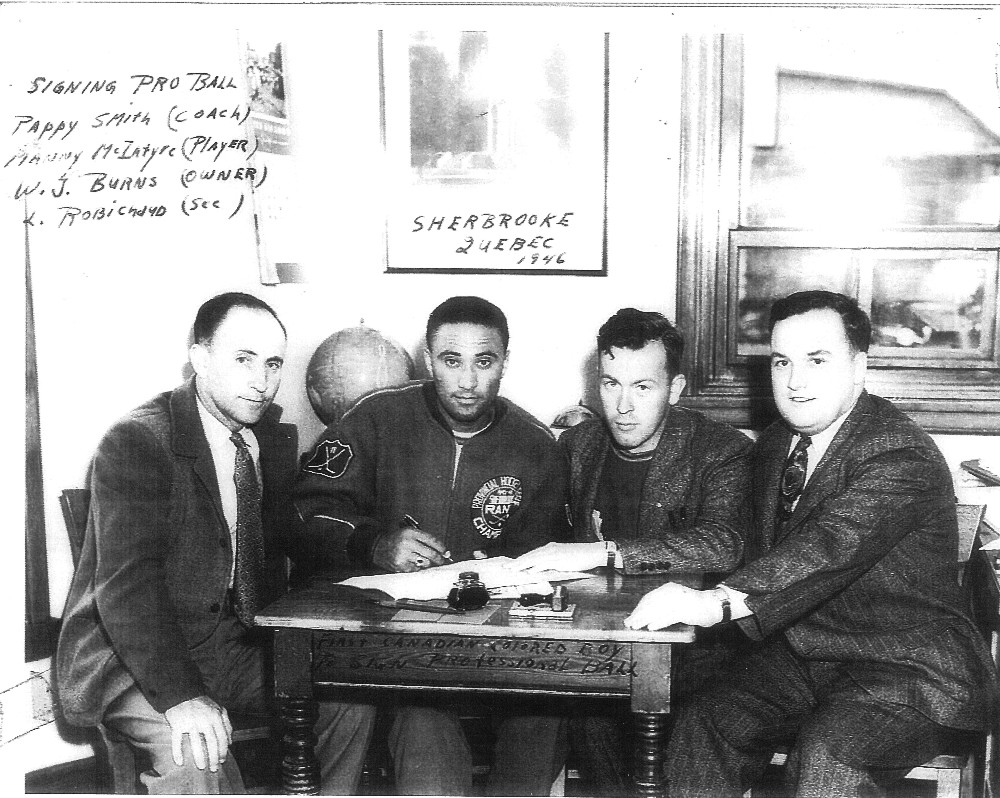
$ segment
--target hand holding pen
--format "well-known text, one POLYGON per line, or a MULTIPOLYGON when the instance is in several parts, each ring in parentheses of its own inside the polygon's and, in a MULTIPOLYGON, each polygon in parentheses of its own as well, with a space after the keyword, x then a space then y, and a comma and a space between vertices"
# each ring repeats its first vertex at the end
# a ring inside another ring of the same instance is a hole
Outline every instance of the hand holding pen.
POLYGON ((388 571, 397 572, 413 572, 434 566, 442 565, 450 561, 450 553, 436 536, 422 529, 416 519, 407 514, 403 518, 399 526, 394 532, 382 535, 376 543, 372 558, 376 565, 388 571))

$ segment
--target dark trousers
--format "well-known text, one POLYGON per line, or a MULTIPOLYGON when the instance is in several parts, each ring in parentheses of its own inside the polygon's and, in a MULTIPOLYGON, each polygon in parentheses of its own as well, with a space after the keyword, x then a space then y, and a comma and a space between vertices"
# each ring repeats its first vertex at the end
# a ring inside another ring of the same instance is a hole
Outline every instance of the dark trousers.
MULTIPOLYGON (((395 707, 394 717, 388 740, 395 774, 396 793, 406 795, 469 795, 472 788, 472 753, 460 720, 460 708, 431 701, 412 701, 395 707)), ((565 761, 566 749, 565 721, 556 715, 538 715, 475 704, 476 715, 487 709, 495 740, 492 763, 487 782, 487 794, 501 796, 547 796, 565 761)))
MULTIPOLYGON (((568 729, 571 760, 581 773, 585 794, 603 798, 631 798, 634 794, 632 771, 634 719, 627 701, 614 700, 607 702, 588 701, 570 717, 568 729)), ((685 701, 707 683, 713 682, 719 670, 746 645, 747 638, 733 626, 699 631, 695 645, 675 647, 672 674, 672 705, 677 706, 685 701)))
MULTIPOLYGON (((171 729, 164 716, 152 707, 137 687, 133 686, 115 700, 106 711, 103 722, 121 732, 140 753, 143 763, 140 778, 150 794, 213 794, 246 792, 243 780, 231 751, 218 771, 200 770, 195 766, 188 738, 184 739, 184 764, 178 767, 172 760, 171 729)), ((248 632, 231 613, 227 613, 211 637, 190 651, 206 683, 209 697, 230 711, 267 716, 273 713, 272 693, 268 684, 263 642, 252 639, 260 632, 248 632)), ((374 726, 374 712, 348 704, 320 701, 318 721, 315 728, 321 779, 321 794, 357 794, 364 758, 374 726)))
POLYGON ((837 663, 806 661, 795 656, 782 637, 754 647, 720 674, 716 683, 682 706, 667 746, 666 773, 670 798, 738 798, 759 779, 777 746, 794 740, 785 770, 787 792, 803 798, 817 798, 885 795, 885 787, 903 777, 907 771, 940 753, 969 734, 943 727, 908 706, 882 702, 856 684, 837 663))

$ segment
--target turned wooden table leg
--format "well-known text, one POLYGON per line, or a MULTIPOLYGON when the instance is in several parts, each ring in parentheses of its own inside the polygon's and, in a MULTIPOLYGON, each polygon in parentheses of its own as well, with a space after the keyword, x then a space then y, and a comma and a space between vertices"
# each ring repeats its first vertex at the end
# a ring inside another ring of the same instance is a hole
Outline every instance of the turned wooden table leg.
POLYGON ((633 769, 635 789, 638 796, 662 798, 665 794, 664 763, 664 744, 667 715, 641 712, 633 713, 635 728, 635 744, 633 769))
POLYGON ((635 744, 633 768, 633 778, 635 791, 638 796, 662 798, 666 790, 664 771, 664 752, 667 722, 670 709, 671 673, 672 650, 670 644, 635 643, 632 648, 634 666, 632 688, 632 705, 635 733, 635 744))
POLYGON ((304 697, 290 697, 281 699, 280 712, 283 725, 282 748, 282 787, 285 794, 294 795, 318 795, 320 780, 319 767, 315 752, 316 738, 314 728, 318 715, 317 705, 315 699, 304 697))
POLYGON ((282 788, 285 794, 296 795, 318 794, 320 785, 319 767, 315 752, 317 740, 314 729, 318 716, 318 707, 313 695, 312 672, 312 634, 308 630, 278 629, 275 635, 275 688, 283 727, 282 740, 282 788))

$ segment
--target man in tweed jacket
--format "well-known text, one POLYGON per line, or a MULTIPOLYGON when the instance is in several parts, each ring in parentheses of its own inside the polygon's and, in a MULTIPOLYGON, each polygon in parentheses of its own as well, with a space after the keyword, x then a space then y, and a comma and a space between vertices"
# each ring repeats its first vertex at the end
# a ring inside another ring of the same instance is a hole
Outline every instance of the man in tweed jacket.
MULTIPOLYGON (((675 407, 685 383, 679 367, 684 338, 661 313, 624 308, 607 320, 598 333, 599 373, 603 418, 584 422, 563 433, 559 441, 571 465, 571 514, 577 543, 551 543, 518 559, 524 566, 589 569, 612 561, 627 572, 708 571, 719 577, 740 565, 749 510, 748 437, 693 410, 675 407)), ((626 796, 632 791, 628 770, 629 712, 613 715, 589 715, 571 720, 571 741, 593 794, 626 796)), ((677 659, 678 685, 685 691, 715 671, 728 649, 725 632, 701 635, 697 646, 682 648, 677 659)))
MULTIPOLYGON (((279 386, 286 345, 285 329, 268 304, 248 294, 225 293, 204 302, 195 319, 190 355, 195 377, 174 390, 155 397, 116 423, 101 441, 89 475, 90 505, 83 551, 68 595, 55 662, 60 705, 68 722, 82 726, 106 725, 125 737, 140 754, 140 779, 150 794, 207 794, 245 792, 242 776, 228 750, 232 732, 228 711, 263 714, 270 710, 265 664, 268 635, 237 618, 233 598, 237 489, 234 479, 237 434, 242 438, 260 475, 265 557, 270 569, 284 569, 285 533, 292 516, 287 494, 296 471, 296 431, 294 425, 277 423, 281 410, 271 404, 279 386)), ((323 793, 355 794, 359 786, 353 774, 337 768, 339 759, 348 748, 365 748, 372 729, 368 718, 352 714, 351 707, 324 702, 316 728, 323 793)), ((265 591, 262 604, 276 597, 265 591)))
POLYGON ((823 291, 808 291, 778 300, 771 311, 772 389, 783 420, 766 429, 752 450, 754 528, 745 565, 709 592, 669 584, 645 596, 625 625, 658 629, 680 621, 708 627, 734 619, 754 645, 726 669, 714 684, 681 709, 667 750, 667 775, 671 796, 739 796, 758 779, 776 746, 794 738, 785 774, 790 791, 799 796, 876 796, 907 771, 985 726, 995 707, 997 676, 982 639, 963 607, 956 578, 957 526, 953 488, 947 464, 931 438, 891 404, 864 391, 871 323, 851 298, 823 291))

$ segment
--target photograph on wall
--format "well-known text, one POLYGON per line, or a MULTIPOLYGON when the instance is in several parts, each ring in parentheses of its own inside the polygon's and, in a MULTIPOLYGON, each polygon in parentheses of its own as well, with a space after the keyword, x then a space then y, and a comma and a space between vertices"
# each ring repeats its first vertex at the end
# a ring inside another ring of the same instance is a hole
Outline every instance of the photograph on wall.
POLYGON ((558 31, 438 31, 382 32, 381 56, 387 188, 386 265, 388 272, 453 272, 585 274, 606 274, 606 222, 608 34, 558 31))
POLYGON ((297 217, 295 205, 298 194, 289 113, 286 45, 267 31, 243 28, 238 31, 241 57, 246 84, 248 109, 246 126, 252 154, 248 160, 255 173, 250 181, 256 232, 261 283, 294 282, 299 271, 298 236, 294 221, 297 217))

